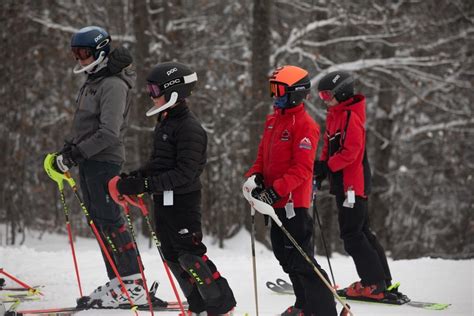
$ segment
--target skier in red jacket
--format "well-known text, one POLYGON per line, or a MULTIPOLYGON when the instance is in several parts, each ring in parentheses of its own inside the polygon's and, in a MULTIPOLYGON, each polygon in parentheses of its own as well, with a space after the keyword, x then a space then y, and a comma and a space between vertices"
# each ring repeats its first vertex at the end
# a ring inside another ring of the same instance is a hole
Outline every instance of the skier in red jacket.
MULTIPOLYGON (((266 118, 263 137, 260 143, 256 160, 254 164, 246 174, 246 176, 256 175, 256 183, 261 187, 253 191, 253 196, 273 206, 277 215, 282 222, 284 226, 302 247, 309 257, 313 258, 314 253, 312 236, 313 224, 308 212, 311 201, 312 182, 313 168, 319 136, 319 127, 306 111, 303 102, 309 93, 310 83, 307 71, 295 66, 285 66, 275 70, 270 79, 270 85, 271 95, 274 99, 274 112, 266 118)), ((332 294, 301 255, 276 224, 272 221, 271 232, 271 240, 275 256, 292 282, 296 298, 296 303, 281 314, 286 316, 293 315, 319 315, 332 316, 337 314, 332 294)), ((313 259, 314 263, 327 279, 327 275, 317 262, 313 259)))
POLYGON ((388 294, 387 289, 391 284, 391 274, 383 248, 370 230, 367 203, 367 199, 370 189, 370 171, 365 148, 366 137, 365 124, 366 119, 365 108, 365 96, 358 94, 354 96, 353 77, 348 72, 338 71, 330 73, 321 79, 318 85, 319 96, 325 103, 327 107, 326 129, 324 137, 324 145, 320 158, 315 164, 315 176, 319 186, 328 175, 330 183, 330 193, 336 196, 336 202, 339 212, 338 216, 341 236, 345 249, 353 258, 360 281, 354 283, 347 288, 345 295, 355 297, 364 297, 377 300, 384 299, 388 294))

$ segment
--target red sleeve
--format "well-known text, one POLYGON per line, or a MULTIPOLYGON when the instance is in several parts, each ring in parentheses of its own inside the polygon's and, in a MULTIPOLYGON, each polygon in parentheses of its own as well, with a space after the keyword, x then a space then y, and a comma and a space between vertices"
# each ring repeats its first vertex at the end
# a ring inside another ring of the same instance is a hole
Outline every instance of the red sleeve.
POLYGON ((364 148, 364 127, 362 122, 360 118, 356 115, 351 115, 349 121, 342 150, 341 150, 329 158, 328 162, 328 166, 332 172, 336 172, 344 168, 354 162, 357 158, 359 154, 364 148))
POLYGON ((293 153, 293 158, 292 165, 282 177, 273 182, 273 187, 279 195, 283 197, 287 195, 298 187, 308 179, 312 177, 314 161, 315 159, 317 146, 319 138, 319 128, 315 122, 308 121, 307 124, 300 126, 296 132, 292 149, 293 153))

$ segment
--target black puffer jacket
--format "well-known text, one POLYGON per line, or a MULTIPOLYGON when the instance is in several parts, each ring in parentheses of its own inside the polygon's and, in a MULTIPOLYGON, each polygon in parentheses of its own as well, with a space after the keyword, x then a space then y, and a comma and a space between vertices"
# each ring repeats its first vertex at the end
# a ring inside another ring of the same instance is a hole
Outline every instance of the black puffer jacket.
POLYGON ((207 134, 197 119, 187 106, 185 102, 182 102, 161 115, 154 132, 154 139, 153 150, 150 161, 140 170, 141 175, 151 178, 150 188, 154 194, 161 194, 166 190, 171 190, 176 194, 183 194, 202 189, 202 185, 199 178, 205 166, 206 162, 207 134))

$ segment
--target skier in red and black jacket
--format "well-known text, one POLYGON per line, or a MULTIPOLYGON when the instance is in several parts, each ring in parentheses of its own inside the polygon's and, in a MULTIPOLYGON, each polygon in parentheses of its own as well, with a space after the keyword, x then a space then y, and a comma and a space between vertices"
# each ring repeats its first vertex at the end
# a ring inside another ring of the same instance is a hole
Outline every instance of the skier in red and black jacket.
POLYGON ((319 96, 327 106, 326 129, 324 136, 324 146, 319 160, 315 162, 314 172, 318 187, 327 176, 330 183, 330 193, 335 195, 338 209, 339 227, 345 250, 352 256, 361 281, 354 283, 347 288, 346 296, 365 297, 378 300, 386 298, 388 288, 391 284, 391 275, 384 250, 370 229, 367 206, 371 177, 366 151, 366 135, 365 124, 366 120, 365 105, 365 97, 360 94, 354 95, 353 77, 349 72, 337 71, 330 73, 321 79, 318 85, 319 96))
MULTIPOLYGON (((256 182, 260 187, 253 190, 252 195, 257 198, 273 206, 277 215, 285 227, 308 255, 324 276, 328 279, 326 274, 313 257, 314 251, 312 238, 313 222, 307 211, 311 202, 312 180, 313 168, 319 136, 319 127, 305 110, 303 101, 309 93, 310 83, 307 71, 296 66, 285 66, 275 70, 270 79, 270 85, 271 95, 274 99, 274 112, 267 117, 264 130, 263 137, 260 143, 256 161, 246 174, 247 178, 256 174, 256 182)), ((283 233, 278 225, 272 221, 271 230, 271 238, 274 254, 285 272, 288 273, 293 286, 296 298, 296 303, 281 314, 285 316, 296 315, 319 315, 332 316, 337 314, 332 294, 290 241, 283 233)))

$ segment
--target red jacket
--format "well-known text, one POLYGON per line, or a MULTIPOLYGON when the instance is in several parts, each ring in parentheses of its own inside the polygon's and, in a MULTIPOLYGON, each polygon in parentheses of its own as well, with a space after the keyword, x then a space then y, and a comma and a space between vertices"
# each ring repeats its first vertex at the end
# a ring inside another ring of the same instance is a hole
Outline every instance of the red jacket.
POLYGON ((328 109, 326 121, 326 131, 324 137, 324 145, 320 159, 328 162, 328 166, 331 171, 329 175, 330 185, 330 192, 333 194, 342 194, 347 191, 349 187, 353 188, 357 196, 366 197, 366 190, 365 185, 369 182, 365 177, 370 176, 370 171, 368 174, 368 164, 364 165, 367 160, 364 161, 365 145, 366 136, 365 125, 366 118, 365 109, 365 97, 362 95, 355 95, 354 97, 328 109))
POLYGON ((266 188, 272 186, 277 193, 282 199, 273 205, 276 208, 283 208, 289 199, 290 193, 295 207, 309 208, 311 201, 313 166, 316 154, 317 144, 319 137, 319 127, 306 111, 303 103, 293 108, 283 110, 275 108, 274 113, 267 116, 264 133, 260 143, 256 160, 254 164, 246 174, 247 178, 256 172, 263 175, 266 188))

